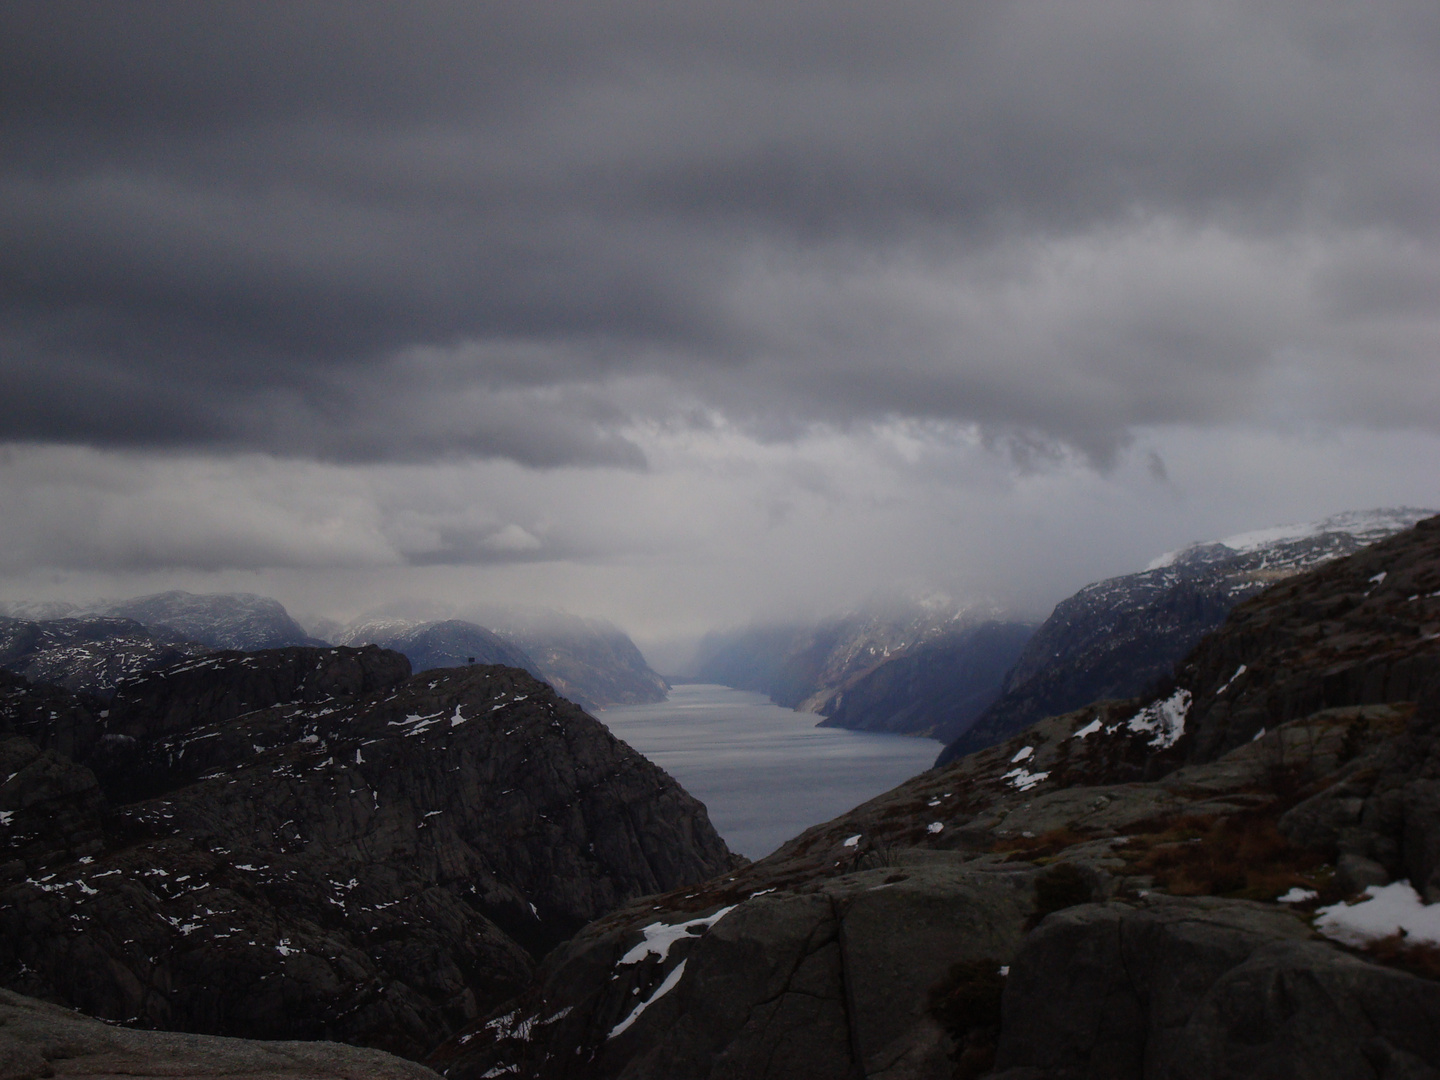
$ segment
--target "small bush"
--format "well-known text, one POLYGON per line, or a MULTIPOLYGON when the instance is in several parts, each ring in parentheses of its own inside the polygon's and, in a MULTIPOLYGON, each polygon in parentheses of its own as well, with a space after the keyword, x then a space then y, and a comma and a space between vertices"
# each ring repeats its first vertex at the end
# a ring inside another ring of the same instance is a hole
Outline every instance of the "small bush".
POLYGON ((972 1080, 988 1073, 993 1065, 1000 1029, 1004 977, 1000 974, 1001 962, 992 958, 955 963, 947 974, 929 993, 930 1013, 957 1045, 950 1059, 955 1063, 954 1080, 972 1080))

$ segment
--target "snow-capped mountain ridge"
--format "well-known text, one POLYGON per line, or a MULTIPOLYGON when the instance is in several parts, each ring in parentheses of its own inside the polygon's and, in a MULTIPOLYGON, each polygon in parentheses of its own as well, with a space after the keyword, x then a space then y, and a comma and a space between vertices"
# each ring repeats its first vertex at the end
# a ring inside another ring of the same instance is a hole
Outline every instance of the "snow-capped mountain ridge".
POLYGON ((1151 561, 1144 569, 1153 570, 1195 560, 1210 562, 1217 558, 1235 554, 1246 554, 1329 533, 1344 533, 1365 545, 1414 526, 1418 521, 1435 514, 1435 510, 1406 507, 1341 512, 1317 521, 1286 524, 1243 532, 1216 541, 1198 542, 1166 553, 1151 561))

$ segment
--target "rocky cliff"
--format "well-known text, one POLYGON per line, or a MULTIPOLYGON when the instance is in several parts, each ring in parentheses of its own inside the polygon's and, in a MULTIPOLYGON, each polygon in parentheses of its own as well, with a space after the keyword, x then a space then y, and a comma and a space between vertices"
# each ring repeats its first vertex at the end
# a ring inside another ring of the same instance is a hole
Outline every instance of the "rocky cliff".
POLYGON ((526 990, 446 1043, 430 1060, 450 1077, 1003 1077, 1007 1080, 1068 1080, 1075 1077, 1416 1077, 1440 1074, 1439 918, 1422 900, 1440 898, 1440 518, 1252 598, 1186 659, 1178 680, 1153 699, 1106 701, 1042 721, 996 745, 931 771, 791 841, 769 858, 695 886, 635 902, 593 923, 546 958, 526 990))
POLYGON ((0 689, 0 963, 4 987, 135 1026, 270 1039, 335 1039, 417 1056, 525 984, 536 956, 586 923, 632 898, 708 878, 734 862, 698 804, 660 771, 543 683, 516 669, 477 665, 410 676, 405 658, 375 648, 216 653, 123 685, 110 705, 12 677, 0 689))
POLYGON ((1281 527, 1194 545, 1159 557, 1145 571, 1091 584, 1061 603, 1035 633, 1004 680, 1001 696, 970 724, 952 726, 949 745, 938 758, 940 764, 997 742, 1047 716, 1067 712, 1091 701, 1137 695, 1171 676, 1175 665, 1240 602, 1283 580, 1413 526, 1434 512, 1403 508, 1341 514, 1315 523, 1281 527))

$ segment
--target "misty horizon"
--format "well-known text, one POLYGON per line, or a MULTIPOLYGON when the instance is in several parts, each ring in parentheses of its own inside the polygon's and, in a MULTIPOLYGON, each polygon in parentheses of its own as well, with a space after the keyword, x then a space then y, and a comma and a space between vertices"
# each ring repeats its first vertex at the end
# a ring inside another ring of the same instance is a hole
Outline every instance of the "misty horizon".
POLYGON ((657 11, 647 6, 288 5, 284 19, 262 5, 15 0, 0 10, 0 507, 0 598, 80 600, 178 590, 272 595, 301 618, 347 621, 398 602, 553 609, 613 622, 666 669, 710 629, 819 620, 888 597, 939 594, 1037 620, 1084 584, 1135 571, 1185 544, 1372 507, 1440 506, 1440 119, 1440 11, 1408 0, 1354 7, 1279 0, 1244 7, 910 2, 838 12, 796 2, 657 11))

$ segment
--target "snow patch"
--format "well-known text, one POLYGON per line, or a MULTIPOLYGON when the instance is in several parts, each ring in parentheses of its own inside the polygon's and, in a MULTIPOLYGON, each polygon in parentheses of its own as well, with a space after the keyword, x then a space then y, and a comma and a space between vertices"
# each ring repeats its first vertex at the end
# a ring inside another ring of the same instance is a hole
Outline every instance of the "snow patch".
POLYGON ((1034 746, 1025 746, 1010 759, 1012 764, 1024 761, 1031 757, 1034 752, 1034 746))
POLYGON ((650 997, 640 1003, 608 1033, 607 1039, 613 1039, 631 1027, 647 1008, 674 989, 680 982, 687 963, 683 959, 666 977, 650 997))
POLYGON ((1074 732, 1072 737, 1083 740, 1087 738, 1091 735, 1099 732, 1103 725, 1098 715, 1088 724, 1074 732))
POLYGON ((856 834, 844 840, 842 846, 847 847, 856 847, 862 837, 862 834, 856 834))
POLYGON ((1299 888, 1298 885, 1276 899, 1278 903, 1294 904, 1304 903, 1318 898, 1319 894, 1316 890, 1299 888))
POLYGON ((1247 671, 1247 666, 1241 663, 1236 671, 1226 683, 1215 692, 1217 696, 1225 692, 1232 683, 1247 671))
POLYGON ((1174 745, 1184 733, 1186 719, 1192 700, 1190 690, 1182 688, 1177 690, 1168 698, 1148 705, 1128 721, 1127 729, 1137 734, 1154 734, 1147 745, 1164 750, 1174 745))
POLYGON ((1399 881, 1383 886, 1370 886, 1365 890, 1363 899, 1353 904, 1342 903, 1317 909, 1315 927, 1323 935, 1350 945, 1361 945, 1402 932, 1409 944, 1440 944, 1440 905, 1426 905, 1408 881, 1399 881))
POLYGON ((643 928, 644 941, 631 948, 619 961, 619 965, 636 964, 653 953, 663 961, 667 958, 670 948, 676 941, 697 935, 691 933, 692 928, 708 930, 738 905, 729 905, 708 916, 691 920, 681 924, 653 923, 643 928))
POLYGON ((932 834, 938 834, 944 830, 944 823, 938 821, 930 823, 927 827, 927 833, 932 834))
POLYGON ((1027 791, 1047 779, 1050 771, 1032 773, 1022 766, 1003 775, 1001 779, 1007 782, 1018 791, 1027 791))

